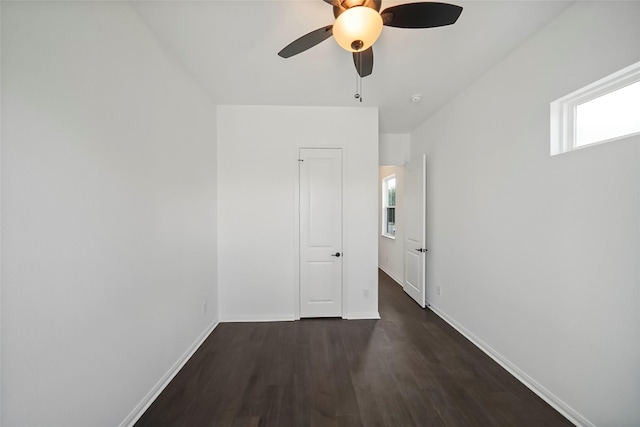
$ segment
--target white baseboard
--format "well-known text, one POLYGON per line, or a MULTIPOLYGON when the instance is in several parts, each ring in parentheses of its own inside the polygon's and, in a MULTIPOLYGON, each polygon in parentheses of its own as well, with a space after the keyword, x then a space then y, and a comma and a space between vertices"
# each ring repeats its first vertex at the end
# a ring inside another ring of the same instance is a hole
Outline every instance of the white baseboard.
POLYGON ((381 270, 395 281, 398 285, 403 286, 402 280, 401 280, 396 277, 384 267, 380 265, 378 265, 378 268, 381 270))
POLYGON ((589 421, 552 393, 487 344, 464 327, 436 306, 429 304, 428 308, 450 325, 501 366, 528 388, 560 413, 571 422, 577 426, 584 427, 595 427, 595 425, 589 421))
POLYGON ((285 315, 256 315, 258 316, 250 315, 239 315, 221 316, 221 323, 260 322, 271 322, 292 321, 296 320, 293 314, 287 314, 285 315))
POLYGON ((207 338, 220 322, 216 320, 204 331, 178 360, 174 364, 133 410, 119 425, 121 427, 132 427, 166 387, 207 338))
POLYGON ((346 317, 344 317, 348 320, 359 320, 372 319, 376 319, 376 320, 381 318, 378 312, 370 312, 368 313, 351 313, 346 317))
MULTIPOLYGON (((279 322, 301 320, 296 318, 292 315, 264 315, 260 316, 244 315, 234 315, 230 316, 222 316, 220 323, 226 323, 259 322, 279 322)), ((380 319, 379 312, 374 312, 350 313, 344 316, 344 318, 349 320, 364 319, 380 319)))

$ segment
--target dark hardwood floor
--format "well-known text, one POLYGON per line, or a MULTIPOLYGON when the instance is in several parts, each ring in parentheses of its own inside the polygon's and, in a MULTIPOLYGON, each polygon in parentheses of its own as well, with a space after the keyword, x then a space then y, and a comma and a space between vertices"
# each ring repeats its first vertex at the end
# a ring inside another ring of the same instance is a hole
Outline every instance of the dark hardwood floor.
POLYGON ((153 426, 361 426, 365 427, 382 426, 572 426, 568 421, 428 309, 422 310, 385 273, 379 272, 379 305, 381 320, 312 319, 293 322, 220 324, 137 423, 136 427, 153 426))

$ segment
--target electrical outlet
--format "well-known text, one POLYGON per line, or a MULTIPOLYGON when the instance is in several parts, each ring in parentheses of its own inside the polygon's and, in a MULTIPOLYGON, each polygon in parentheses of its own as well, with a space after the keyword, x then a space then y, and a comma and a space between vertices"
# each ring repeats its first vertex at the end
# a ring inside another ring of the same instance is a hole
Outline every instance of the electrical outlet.
POLYGON ((441 287, 439 284, 436 288, 437 295, 441 295, 441 287))
POLYGON ((205 302, 207 301, 203 302, 202 307, 202 313, 204 316, 207 312, 207 302, 205 302))

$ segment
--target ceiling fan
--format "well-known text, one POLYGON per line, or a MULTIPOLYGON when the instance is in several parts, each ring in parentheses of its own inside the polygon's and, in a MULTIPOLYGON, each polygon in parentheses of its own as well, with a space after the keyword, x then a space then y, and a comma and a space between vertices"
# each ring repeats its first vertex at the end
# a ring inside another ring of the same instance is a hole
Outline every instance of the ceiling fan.
POLYGON ((338 44, 344 49, 353 53, 354 64, 360 77, 365 77, 371 74, 373 69, 373 51, 372 46, 379 36, 383 26, 414 29, 438 27, 454 24, 462 12, 462 7, 446 3, 430 2, 423 2, 403 4, 386 8, 380 14, 381 0, 323 0, 333 6, 333 13, 336 18, 334 24, 325 26, 300 37, 281 50, 278 54, 285 59, 303 52, 327 39, 333 35, 338 44))

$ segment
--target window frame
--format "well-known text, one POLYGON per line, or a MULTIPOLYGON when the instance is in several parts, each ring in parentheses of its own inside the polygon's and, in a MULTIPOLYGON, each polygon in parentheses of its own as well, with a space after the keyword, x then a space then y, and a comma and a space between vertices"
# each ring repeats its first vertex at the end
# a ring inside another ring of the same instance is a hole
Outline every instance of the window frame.
POLYGON ((577 106, 618 90, 640 81, 640 61, 620 70, 554 101, 550 105, 550 152, 551 156, 610 142, 640 134, 640 131, 582 145, 577 145, 576 137, 577 133, 576 124, 577 106))
MULTIPOLYGON (((382 210, 382 226, 381 235, 388 238, 392 239, 396 239, 395 233, 396 229, 394 227, 394 234, 388 234, 388 209, 393 207, 394 211, 394 221, 396 218, 397 199, 397 181, 395 173, 388 176, 383 178, 382 183, 382 202, 381 206, 382 210), (389 202, 389 183, 392 179, 394 182, 394 187, 395 193, 394 200, 394 204, 391 206, 389 202)), ((395 220, 393 224, 396 225, 395 220)))

